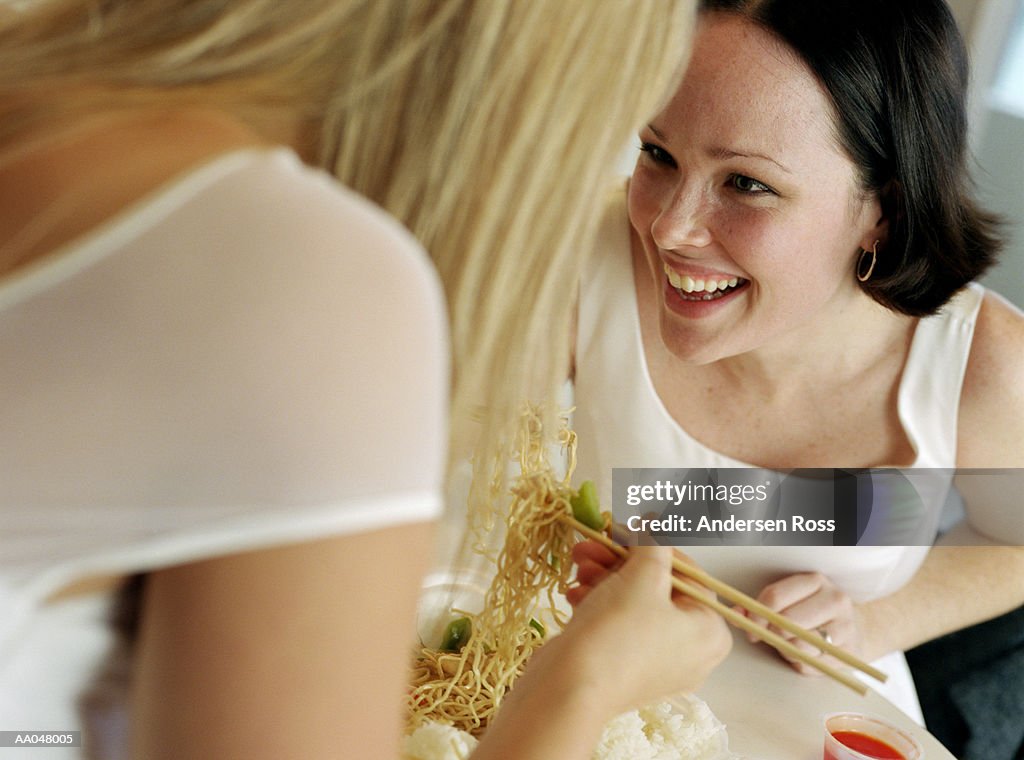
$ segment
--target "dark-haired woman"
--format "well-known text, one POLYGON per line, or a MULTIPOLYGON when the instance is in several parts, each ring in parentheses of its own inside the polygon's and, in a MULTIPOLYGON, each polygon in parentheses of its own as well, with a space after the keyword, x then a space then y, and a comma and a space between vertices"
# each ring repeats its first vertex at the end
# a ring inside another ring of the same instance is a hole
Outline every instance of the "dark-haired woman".
MULTIPOLYGON (((955 23, 941 0, 806 3, 801 0, 704 2, 691 66, 675 96, 640 133, 641 152, 627 191, 612 198, 590 270, 581 284, 575 374, 580 471, 600 482, 607 497, 612 467, 921 468, 1024 467, 1024 319, 1018 310, 972 282, 992 261, 996 246, 993 221, 970 201, 965 164, 965 58, 955 23)), ((701 564, 842 646, 884 663, 894 677, 884 693, 920 720, 902 649, 1015 607, 1024 601, 1024 551, 1017 547, 928 549, 924 546, 828 547, 689 547, 701 564)), ((1007 544, 1024 544, 1017 493, 981 499, 965 491, 969 520, 1007 544)))

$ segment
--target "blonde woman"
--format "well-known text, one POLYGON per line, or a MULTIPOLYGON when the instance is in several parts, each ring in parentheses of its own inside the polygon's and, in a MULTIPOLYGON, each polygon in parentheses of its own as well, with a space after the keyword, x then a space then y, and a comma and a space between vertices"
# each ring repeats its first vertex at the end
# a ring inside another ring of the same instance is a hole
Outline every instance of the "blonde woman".
MULTIPOLYGON (((241 0, 40 0, 0 5, 0 521, 0 729, 86 730, 87 755, 163 758, 397 757, 414 602, 444 481, 450 368, 455 438, 495 453, 521 399, 554 388, 565 365, 570 308, 604 165, 667 90, 685 45, 692 13, 689 3, 646 2, 241 0), (115 640, 107 619, 127 577, 144 578, 118 615, 129 635, 120 672, 100 668, 115 640), (430 252, 447 294, 447 305, 420 243, 430 252), (477 404, 485 410, 477 431, 467 423, 477 404)), ((720 619, 670 601, 665 554, 638 557, 607 581, 582 587, 579 620, 540 657, 479 752, 480 757, 586 758, 603 721, 626 706, 698 683, 729 647, 720 619), (619 656, 613 689, 603 661, 619 656), (659 625, 636 630, 634 620, 653 617, 659 625)))

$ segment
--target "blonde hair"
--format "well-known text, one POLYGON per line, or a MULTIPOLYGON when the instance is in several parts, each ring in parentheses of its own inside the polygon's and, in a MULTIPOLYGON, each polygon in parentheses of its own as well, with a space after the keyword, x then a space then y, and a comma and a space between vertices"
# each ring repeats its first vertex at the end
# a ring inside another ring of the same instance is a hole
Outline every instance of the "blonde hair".
POLYGON ((0 9, 0 143, 10 141, 60 110, 91 108, 110 91, 115 98, 208 104, 262 114, 289 113, 308 125, 319 164, 396 216, 422 241, 436 263, 448 294, 454 354, 453 417, 457 456, 475 442, 481 461, 492 462, 513 435, 524 399, 546 400, 556 392, 568 369, 575 290, 609 170, 631 134, 669 92, 687 52, 694 10, 689 0, 245 0, 33 0, 20 10, 0 9), (74 97, 43 110, 25 96, 55 86, 70 86, 74 97))

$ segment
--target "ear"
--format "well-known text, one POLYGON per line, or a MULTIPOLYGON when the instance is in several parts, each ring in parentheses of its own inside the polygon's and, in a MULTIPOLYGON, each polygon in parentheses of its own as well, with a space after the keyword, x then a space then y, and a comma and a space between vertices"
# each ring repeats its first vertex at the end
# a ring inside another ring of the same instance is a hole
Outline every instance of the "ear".
POLYGON ((896 215, 898 215, 900 191, 898 182, 891 180, 875 195, 866 202, 864 218, 866 226, 863 232, 860 242, 860 247, 864 250, 872 250, 872 246, 877 242, 880 250, 884 249, 889 238, 890 222, 895 223, 896 215))
POLYGON ((876 215, 877 223, 868 230, 864 232, 860 241, 859 245, 862 250, 871 251, 876 245, 879 252, 885 249, 888 238, 889 226, 888 219, 883 215, 876 215))

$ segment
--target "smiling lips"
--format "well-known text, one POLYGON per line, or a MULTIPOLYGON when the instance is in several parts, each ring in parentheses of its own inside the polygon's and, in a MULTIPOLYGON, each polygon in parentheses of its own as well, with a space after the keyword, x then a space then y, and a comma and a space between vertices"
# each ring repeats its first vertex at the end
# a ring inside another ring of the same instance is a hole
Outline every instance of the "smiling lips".
POLYGON ((687 300, 711 300, 719 298, 746 284, 748 281, 742 278, 733 277, 729 278, 713 277, 707 277, 699 279, 686 275, 681 275, 665 264, 663 267, 670 284, 675 288, 681 297, 687 300))

